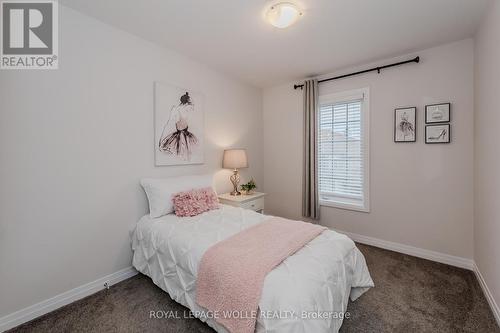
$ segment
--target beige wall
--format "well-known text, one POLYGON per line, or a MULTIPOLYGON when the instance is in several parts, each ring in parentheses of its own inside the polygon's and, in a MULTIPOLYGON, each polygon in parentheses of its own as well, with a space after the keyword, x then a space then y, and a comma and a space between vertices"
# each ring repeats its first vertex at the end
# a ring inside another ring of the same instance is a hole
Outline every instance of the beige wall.
MULTIPOLYGON (((324 94, 366 87, 370 87, 371 105, 371 210, 370 214, 326 207, 321 208, 321 224, 341 230, 466 258, 473 258, 473 40, 467 39, 462 41, 426 50, 396 59, 389 59, 380 63, 421 55, 421 63, 386 70, 380 75, 373 73, 319 85, 320 93, 324 94), (452 102, 452 144, 424 145, 424 105, 438 102, 452 102), (394 107, 417 106, 417 143, 395 144, 393 140, 393 118, 394 107)), ((283 85, 265 89, 263 98, 264 112, 264 173, 265 191, 269 194, 266 200, 266 208, 268 213, 296 219, 301 219, 302 121, 302 99, 300 90, 293 90, 293 82, 283 85)))
POLYGON ((232 146, 248 148, 250 168, 243 171, 243 178, 255 177, 257 184, 262 184, 262 103, 260 90, 240 83, 197 63, 64 7, 60 5, 60 69, 53 71, 0 71, 0 317, 117 271, 131 265, 131 253, 128 230, 147 210, 146 198, 139 184, 141 177, 160 177, 218 171, 217 186, 220 191, 230 190, 229 171, 220 171, 223 147, 232 146), (205 165, 174 167, 154 167, 153 144, 153 84, 155 80, 173 82, 205 93, 205 165))
POLYGON ((499 209, 500 191, 500 141, 499 137, 500 113, 499 103, 500 89, 500 1, 494 1, 484 22, 477 34, 475 48, 475 202, 475 223, 474 227, 475 261, 487 284, 497 304, 500 305, 500 213, 499 209))
MULTIPOLYGON (((0 243, 0 317, 129 266, 131 256, 127 230, 147 209, 146 199, 138 184, 141 177, 159 177, 217 171, 217 186, 220 191, 229 190, 228 171, 219 171, 223 148, 235 146, 248 148, 250 168, 243 171, 243 179, 254 177, 267 193, 266 206, 267 213, 300 219, 302 164, 302 92, 292 88, 294 82, 265 89, 262 102, 260 90, 240 83, 186 58, 61 6, 60 23, 60 69, 56 71, 1 71, 0 76, 0 243), (152 147, 153 85, 154 80, 173 82, 204 92, 206 99, 206 162, 203 166, 155 167, 152 147)), ((370 74, 321 85, 323 94, 370 86, 371 105, 371 210, 369 214, 323 207, 321 223, 341 230, 467 258, 474 257, 498 303, 500 299, 500 271, 496 264, 499 253, 500 217, 496 208, 500 185, 498 147, 495 127, 500 123, 495 98, 500 88, 499 5, 498 1, 478 34, 476 45, 476 116, 473 112, 473 41, 469 39, 401 57, 421 56, 422 63, 385 70, 382 75, 370 74), (424 104, 452 101, 452 145, 424 145, 424 104), (402 106, 418 106, 418 135, 416 144, 393 144, 393 108, 402 106), (473 139, 475 143, 475 215, 473 211, 473 139)))

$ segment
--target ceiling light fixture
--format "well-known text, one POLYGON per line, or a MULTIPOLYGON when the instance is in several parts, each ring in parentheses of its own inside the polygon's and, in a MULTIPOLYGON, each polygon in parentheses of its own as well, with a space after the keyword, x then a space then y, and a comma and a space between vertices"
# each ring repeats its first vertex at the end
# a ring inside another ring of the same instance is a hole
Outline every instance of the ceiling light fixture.
POLYGON ((295 23, 302 14, 302 13, 297 6, 291 3, 287 2, 280 2, 270 7, 267 12, 266 17, 269 23, 278 28, 285 28, 295 23))

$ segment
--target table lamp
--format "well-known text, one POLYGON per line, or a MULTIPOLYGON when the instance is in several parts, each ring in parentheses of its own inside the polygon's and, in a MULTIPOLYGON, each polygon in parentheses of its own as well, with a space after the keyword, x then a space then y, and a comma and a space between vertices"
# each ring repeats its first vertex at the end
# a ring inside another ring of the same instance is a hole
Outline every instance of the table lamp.
POLYGON ((248 162, 246 153, 246 149, 228 149, 224 150, 223 161, 223 168, 232 169, 233 173, 230 178, 234 188, 230 194, 234 196, 237 195, 241 195, 238 189, 240 178, 238 171, 238 169, 244 168, 248 168, 248 162))

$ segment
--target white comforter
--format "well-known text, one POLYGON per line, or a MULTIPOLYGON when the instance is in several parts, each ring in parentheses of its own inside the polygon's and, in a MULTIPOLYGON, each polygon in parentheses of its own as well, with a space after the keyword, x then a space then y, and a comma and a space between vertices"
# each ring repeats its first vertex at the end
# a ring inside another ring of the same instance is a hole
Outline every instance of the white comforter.
MULTIPOLYGON (((325 231, 303 248, 287 259, 268 274, 265 280, 259 307, 260 316, 257 320, 256 332, 318 333, 325 332, 337 332, 342 324, 342 317, 347 307, 349 295, 353 301, 373 285, 363 256, 352 241, 344 235, 331 231, 325 231)), ((248 210, 222 205, 221 209, 208 212, 192 218, 179 218, 172 214, 153 219, 147 215, 142 218, 131 233, 133 252, 133 265, 140 272, 150 277, 157 286, 169 293, 172 299, 187 307, 198 317, 219 332, 226 332, 223 326, 216 323, 214 319, 202 314, 204 310, 195 303, 197 270, 199 262, 207 249, 218 242, 233 235, 250 226, 260 223, 270 217, 248 210)))

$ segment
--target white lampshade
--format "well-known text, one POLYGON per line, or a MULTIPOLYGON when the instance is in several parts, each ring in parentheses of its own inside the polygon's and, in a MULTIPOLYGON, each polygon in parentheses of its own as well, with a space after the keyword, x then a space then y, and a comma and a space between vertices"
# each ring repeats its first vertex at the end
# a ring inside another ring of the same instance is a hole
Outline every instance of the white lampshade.
POLYGON ((248 163, 246 151, 245 149, 227 149, 229 150, 224 150, 223 161, 223 168, 230 169, 235 169, 246 168, 248 167, 248 163))

